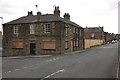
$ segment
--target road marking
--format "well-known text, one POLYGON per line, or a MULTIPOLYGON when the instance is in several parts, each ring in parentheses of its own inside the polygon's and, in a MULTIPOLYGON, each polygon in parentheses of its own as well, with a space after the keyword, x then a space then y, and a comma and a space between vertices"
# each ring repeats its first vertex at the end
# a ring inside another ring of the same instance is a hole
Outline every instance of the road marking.
POLYGON ((119 48, 117 47, 98 47, 101 48, 119 48))
POLYGON ((8 71, 5 73, 11 73, 13 71, 8 71))
POLYGON ((16 69, 13 71, 17 71, 21 69, 16 69))
POLYGON ((32 67, 34 67, 34 65, 29 66, 32 67))
POLYGON ((27 67, 23 67, 23 69, 29 68, 27 67))
POLYGON ((50 78, 52 76, 61 72, 64 72, 65 70, 66 69, 63 69, 59 70, 49 75, 48 75, 45 77, 39 80, 45 80, 43 79, 50 78))

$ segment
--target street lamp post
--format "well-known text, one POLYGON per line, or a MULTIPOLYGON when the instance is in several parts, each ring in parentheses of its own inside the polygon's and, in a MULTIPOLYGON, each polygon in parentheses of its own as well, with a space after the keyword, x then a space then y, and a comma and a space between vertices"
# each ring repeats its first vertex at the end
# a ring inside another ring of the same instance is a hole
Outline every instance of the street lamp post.
POLYGON ((1 30, 2 30, 3 18, 4 17, 0 17, 1 21, 1 30))

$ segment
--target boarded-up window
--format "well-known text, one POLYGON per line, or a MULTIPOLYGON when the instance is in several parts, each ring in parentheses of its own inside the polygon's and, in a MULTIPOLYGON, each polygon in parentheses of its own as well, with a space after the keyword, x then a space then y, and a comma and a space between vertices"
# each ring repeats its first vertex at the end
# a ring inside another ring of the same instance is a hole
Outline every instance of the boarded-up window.
POLYGON ((21 41, 14 41, 13 43, 13 47, 16 48, 23 48, 23 42, 21 41))
POLYGON ((68 41, 65 41, 65 49, 68 49, 68 41))
POLYGON ((56 49, 55 46, 55 41, 44 41, 44 49, 56 49))

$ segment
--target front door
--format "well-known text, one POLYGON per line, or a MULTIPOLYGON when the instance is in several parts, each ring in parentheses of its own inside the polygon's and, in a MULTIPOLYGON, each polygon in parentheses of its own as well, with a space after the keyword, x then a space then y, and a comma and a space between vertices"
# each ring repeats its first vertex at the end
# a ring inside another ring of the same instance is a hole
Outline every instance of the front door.
POLYGON ((30 53, 31 55, 35 55, 35 43, 30 43, 30 53))

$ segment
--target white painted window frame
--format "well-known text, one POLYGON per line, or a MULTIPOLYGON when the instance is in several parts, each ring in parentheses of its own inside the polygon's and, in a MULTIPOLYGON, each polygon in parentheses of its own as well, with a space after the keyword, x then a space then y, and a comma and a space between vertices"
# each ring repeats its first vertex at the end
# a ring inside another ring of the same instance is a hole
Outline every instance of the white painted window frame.
POLYGON ((35 26, 32 24, 30 24, 30 34, 35 34, 35 26))
POLYGON ((14 35, 18 35, 19 33, 19 27, 18 26, 14 26, 13 32, 14 30, 14 35))

